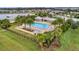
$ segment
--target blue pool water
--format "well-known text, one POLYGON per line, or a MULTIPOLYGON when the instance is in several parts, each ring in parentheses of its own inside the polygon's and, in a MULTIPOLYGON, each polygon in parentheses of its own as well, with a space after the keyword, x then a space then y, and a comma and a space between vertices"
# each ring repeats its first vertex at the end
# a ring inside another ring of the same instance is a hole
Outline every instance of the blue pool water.
POLYGON ((46 29, 50 26, 47 24, 37 23, 33 23, 32 26, 42 29, 46 29))

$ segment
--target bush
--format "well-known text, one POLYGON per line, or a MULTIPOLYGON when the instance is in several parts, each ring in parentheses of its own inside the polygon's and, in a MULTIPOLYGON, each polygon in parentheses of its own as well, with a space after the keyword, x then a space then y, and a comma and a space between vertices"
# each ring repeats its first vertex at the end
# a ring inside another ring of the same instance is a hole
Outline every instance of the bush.
POLYGON ((68 19, 61 27, 63 31, 64 32, 68 30, 69 28, 73 29, 77 29, 79 26, 79 21, 76 22, 71 19, 68 19))
POLYGON ((77 29, 79 26, 79 21, 72 23, 71 28, 73 29, 77 29))
POLYGON ((9 26, 10 28, 10 23, 8 19, 3 19, 5 20, 1 20, 1 23, 0 27, 4 29, 8 28, 9 26))
POLYGON ((79 14, 77 14, 73 17, 75 18, 79 18, 79 14))
POLYGON ((62 25, 61 28, 63 32, 65 32, 70 28, 70 24, 65 23, 65 24, 62 25))

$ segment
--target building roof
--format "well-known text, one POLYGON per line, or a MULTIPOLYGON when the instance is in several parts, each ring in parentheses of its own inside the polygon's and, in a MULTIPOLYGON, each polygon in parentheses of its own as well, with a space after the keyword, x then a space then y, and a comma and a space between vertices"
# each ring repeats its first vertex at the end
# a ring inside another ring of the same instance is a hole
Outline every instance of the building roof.
POLYGON ((43 19, 44 20, 51 21, 55 20, 55 18, 45 17, 41 17, 39 16, 34 19, 38 20, 42 20, 43 19))
POLYGON ((37 20, 42 20, 42 17, 38 16, 34 19, 37 20))

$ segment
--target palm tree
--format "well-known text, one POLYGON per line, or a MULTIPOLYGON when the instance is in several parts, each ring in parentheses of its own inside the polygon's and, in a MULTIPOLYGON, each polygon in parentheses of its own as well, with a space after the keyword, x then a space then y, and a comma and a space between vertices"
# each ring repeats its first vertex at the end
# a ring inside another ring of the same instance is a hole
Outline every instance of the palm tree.
POLYGON ((54 34, 53 36, 51 32, 47 32, 46 34, 45 32, 46 38, 46 42, 45 42, 47 46, 45 47, 49 47, 54 37, 54 34))
MULTIPOLYGON (((52 32, 47 32, 42 34, 38 34, 36 37, 38 42, 42 49, 43 48, 45 43, 45 47, 49 47, 51 43, 55 41, 58 42, 57 44, 58 44, 59 47, 59 44, 58 43, 59 43, 59 39, 62 33, 62 31, 60 27, 58 27, 52 32)), ((55 42, 55 44, 56 44, 56 43, 55 42)))
POLYGON ((27 18, 25 22, 25 23, 29 25, 31 29, 31 24, 34 22, 32 18, 27 18))
POLYGON ((54 36, 59 38, 60 37, 62 33, 62 29, 59 27, 57 27, 53 32, 54 36))
POLYGON ((17 16, 15 20, 15 23, 19 26, 23 24, 25 25, 24 28, 26 28, 26 23, 27 17, 25 16, 17 16))
POLYGON ((53 43, 52 44, 57 47, 61 46, 60 45, 60 41, 59 40, 62 33, 62 29, 59 27, 58 27, 50 34, 52 35, 50 40, 53 40, 53 43))
POLYGON ((35 20, 36 15, 32 15, 28 18, 33 18, 31 19, 35 20))
POLYGON ((44 34, 39 34, 35 37, 37 38, 37 42, 38 42, 41 48, 43 48, 43 43, 44 43, 46 39, 46 35, 44 34))
POLYGON ((22 19, 22 24, 24 24, 24 28, 26 28, 26 23, 27 17, 25 15, 22 19))

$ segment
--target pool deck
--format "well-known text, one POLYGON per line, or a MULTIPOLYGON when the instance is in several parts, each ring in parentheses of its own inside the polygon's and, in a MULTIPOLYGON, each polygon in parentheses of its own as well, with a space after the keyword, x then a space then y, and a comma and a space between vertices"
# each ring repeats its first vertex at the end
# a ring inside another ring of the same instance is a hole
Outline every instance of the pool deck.
MULTIPOLYGON (((37 22, 37 23, 47 24, 52 27, 47 29, 41 29, 36 27, 31 27, 32 30, 34 30, 34 31, 40 31, 40 33, 48 32, 48 31, 53 31, 54 30, 54 26, 49 23, 46 22, 37 22)), ((31 31, 25 30, 23 29, 23 26, 18 26, 15 29, 34 35, 35 33, 34 32, 30 32, 31 31)), ((36 22, 36 21, 35 21, 36 22)))
POLYGON ((15 29, 28 33, 34 35, 34 33, 23 29, 19 27, 15 27, 15 29))
POLYGON ((50 23, 46 22, 41 22, 43 21, 37 22, 39 21, 35 21, 33 22, 39 23, 51 25, 50 23))

